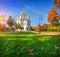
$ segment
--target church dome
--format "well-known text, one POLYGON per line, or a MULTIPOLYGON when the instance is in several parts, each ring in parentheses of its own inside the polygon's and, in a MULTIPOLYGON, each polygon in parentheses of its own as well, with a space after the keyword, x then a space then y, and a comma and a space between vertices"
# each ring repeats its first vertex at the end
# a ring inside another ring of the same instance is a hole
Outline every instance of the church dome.
POLYGON ((30 18, 30 16, 27 16, 27 20, 31 19, 30 18))
POLYGON ((25 13, 23 12, 22 11, 21 16, 25 16, 25 13))

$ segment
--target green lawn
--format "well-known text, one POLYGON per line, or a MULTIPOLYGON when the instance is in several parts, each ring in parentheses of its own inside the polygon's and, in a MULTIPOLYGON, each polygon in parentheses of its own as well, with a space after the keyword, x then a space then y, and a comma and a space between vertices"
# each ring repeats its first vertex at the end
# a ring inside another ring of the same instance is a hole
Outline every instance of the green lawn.
POLYGON ((50 36, 37 34, 29 32, 15 32, 13 33, 0 33, 0 57, 59 57, 60 55, 60 36, 50 36))

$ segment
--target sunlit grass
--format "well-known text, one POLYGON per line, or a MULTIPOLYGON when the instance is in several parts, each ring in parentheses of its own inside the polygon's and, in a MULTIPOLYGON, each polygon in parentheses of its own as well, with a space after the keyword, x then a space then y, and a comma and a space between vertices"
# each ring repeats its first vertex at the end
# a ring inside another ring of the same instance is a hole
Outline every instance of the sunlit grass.
POLYGON ((52 57, 50 56, 54 57, 58 56, 57 57, 60 55, 60 36, 53 36, 47 35, 49 36, 45 35, 42 35, 29 32, 28 33, 26 32, 22 33, 21 31, 21 33, 17 32, 18 33, 4 33, 0 34, 0 57, 49 57, 47 56, 52 57), (31 52, 26 51, 30 49, 33 49, 33 51, 31 52), (3 35, 4 35, 4 36, 3 37, 3 35))
POLYGON ((51 36, 46 36, 41 38, 38 40, 45 41, 52 39, 51 38, 51 36))

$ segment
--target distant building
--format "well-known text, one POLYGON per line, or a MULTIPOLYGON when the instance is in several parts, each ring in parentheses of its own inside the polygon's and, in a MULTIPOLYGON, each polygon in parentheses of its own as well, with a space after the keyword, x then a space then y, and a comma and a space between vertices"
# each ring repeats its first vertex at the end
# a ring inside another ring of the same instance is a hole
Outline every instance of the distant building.
POLYGON ((30 16, 26 16, 24 12, 20 12, 22 13, 18 16, 17 17, 16 23, 17 22, 18 24, 19 22, 21 26, 21 28, 22 26, 25 31, 30 30, 30 22, 31 24, 30 20, 30 16))

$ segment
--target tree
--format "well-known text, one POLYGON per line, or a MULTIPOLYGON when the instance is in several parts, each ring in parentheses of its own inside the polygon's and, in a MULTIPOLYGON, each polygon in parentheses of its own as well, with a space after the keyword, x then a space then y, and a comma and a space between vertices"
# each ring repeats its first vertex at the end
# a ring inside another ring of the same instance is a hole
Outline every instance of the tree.
POLYGON ((2 24, 0 22, 0 31, 2 31, 2 24))
POLYGON ((14 18, 13 20, 12 16, 9 16, 7 22, 7 23, 9 27, 13 27, 14 18))
POLYGON ((5 19, 6 15, 0 15, 0 22, 5 21, 5 19))
POLYGON ((35 26, 35 32, 39 32, 39 34, 41 30, 41 26, 39 24, 36 28, 35 26))
POLYGON ((49 10, 48 13, 48 17, 47 15, 48 22, 53 23, 54 23, 57 18, 56 19, 57 15, 56 10, 53 8, 49 10))
POLYGON ((6 31, 6 25, 5 24, 1 24, 0 22, 0 31, 4 31, 2 32, 6 31))
POLYGON ((57 30, 57 26, 54 24, 49 24, 47 28, 48 31, 56 31, 57 30))
POLYGON ((14 25, 17 29, 17 24, 18 23, 14 22, 14 25))
POLYGON ((60 0, 53 0, 54 5, 55 4, 59 2, 60 2, 60 0))
POLYGON ((6 25, 4 23, 2 26, 2 31, 6 31, 6 25))
POLYGON ((15 28, 20 29, 21 29, 21 25, 18 23, 14 22, 14 24, 15 28))
POLYGON ((21 26, 18 22, 17 27, 19 29, 21 29, 21 26))
POLYGON ((7 22, 8 26, 9 26, 11 31, 15 29, 13 27, 14 25, 14 20, 11 15, 10 17, 9 15, 7 22))
POLYGON ((54 24, 58 25, 59 23, 60 16, 59 18, 60 15, 56 12, 58 11, 56 11, 59 7, 60 9, 60 0, 53 0, 53 4, 55 5, 53 8, 48 11, 48 17, 47 15, 48 22, 52 23, 50 24, 54 24), (57 7, 57 8, 56 9, 56 7, 57 7))
POLYGON ((57 9, 60 8, 60 0, 53 0, 53 4, 56 6, 53 8, 57 9))
POLYGON ((42 26, 42 30, 47 31, 48 24, 45 24, 42 26))
POLYGON ((60 14, 58 14, 58 18, 60 19, 60 14))
POLYGON ((33 26, 31 26, 30 29, 31 31, 35 31, 35 27, 33 26))
POLYGON ((54 7, 48 11, 48 14, 47 17, 49 23, 50 21, 50 25, 48 27, 49 30, 56 30, 57 28, 58 26, 59 28, 60 21, 59 23, 60 18, 60 14, 57 13, 57 9, 59 9, 60 7, 60 0, 53 0, 54 7))

